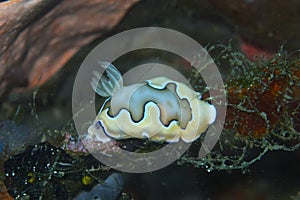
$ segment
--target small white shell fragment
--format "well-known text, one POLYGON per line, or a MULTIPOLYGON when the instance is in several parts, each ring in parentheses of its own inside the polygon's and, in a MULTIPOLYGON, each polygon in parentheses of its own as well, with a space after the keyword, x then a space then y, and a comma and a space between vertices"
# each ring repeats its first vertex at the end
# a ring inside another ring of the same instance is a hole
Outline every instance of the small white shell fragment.
POLYGON ((216 110, 214 106, 206 102, 201 100, 201 94, 193 90, 183 83, 174 81, 164 77, 159 77, 148 80, 144 83, 138 83, 127 86, 123 86, 121 75, 113 65, 106 62, 101 62, 102 66, 110 70, 107 70, 108 76, 111 80, 110 84, 106 78, 103 83, 99 76, 93 79, 92 86, 96 93, 106 97, 111 95, 104 104, 100 110, 93 124, 89 127, 88 131, 89 135, 95 135, 99 141, 108 142, 111 138, 116 139, 138 138, 140 139, 147 138, 153 141, 160 141, 173 143, 182 140, 187 143, 192 142, 199 138, 201 134, 207 130, 208 126, 212 124, 216 118, 216 110))

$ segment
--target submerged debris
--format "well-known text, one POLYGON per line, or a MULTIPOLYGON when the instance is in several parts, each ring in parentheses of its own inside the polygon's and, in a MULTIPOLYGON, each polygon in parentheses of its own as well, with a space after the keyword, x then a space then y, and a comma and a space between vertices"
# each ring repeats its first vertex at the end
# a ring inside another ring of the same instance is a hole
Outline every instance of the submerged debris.
MULTIPOLYGON (((233 51, 230 46, 216 45, 208 48, 210 54, 214 55, 214 60, 218 66, 223 66, 224 72, 224 80, 228 102, 226 102, 227 108, 227 113, 224 128, 218 142, 212 151, 205 158, 198 158, 193 148, 179 160, 179 164, 186 163, 190 163, 197 167, 203 167, 209 172, 213 170, 218 170, 245 169, 258 160, 269 151, 276 150, 293 151, 299 149, 300 145, 300 71, 300 57, 299 52, 288 54, 282 50, 276 54, 274 58, 270 60, 260 60, 253 62, 247 59, 243 54, 233 51)), ((195 72, 190 79, 191 84, 200 91, 207 91, 205 84, 198 72, 195 72)), ((199 146, 203 140, 204 136, 193 146, 199 146)), ((212 97, 212 101, 218 103, 218 97, 212 97)))
POLYGON ((70 199, 76 196, 79 200, 81 196, 88 197, 98 195, 100 190, 101 192, 100 198, 109 199, 117 199, 123 187, 123 180, 120 174, 113 174, 103 182, 103 181, 110 173, 110 169, 100 163, 90 155, 83 155, 76 157, 72 157, 60 148, 57 148, 47 143, 43 143, 29 148, 23 153, 13 156, 5 162, 4 166, 5 174, 5 184, 10 195, 17 199, 70 199), (79 191, 91 191, 87 193, 83 193, 78 196, 79 191), (115 187, 108 187, 109 184, 115 187))
POLYGON ((96 199, 103 200, 116 200, 120 194, 123 187, 124 182, 122 177, 121 174, 117 173, 115 173, 111 175, 101 184, 97 184, 92 190, 88 192, 84 192, 80 193, 77 197, 74 198, 74 200, 92 200, 96 199))
POLYGON ((11 155, 14 155, 21 152, 25 150, 25 149, 28 145, 32 145, 37 143, 41 140, 41 136, 40 136, 30 128, 24 125, 21 125, 17 126, 14 121, 8 120, 0 122, 0 156, 1 160, 11 155))

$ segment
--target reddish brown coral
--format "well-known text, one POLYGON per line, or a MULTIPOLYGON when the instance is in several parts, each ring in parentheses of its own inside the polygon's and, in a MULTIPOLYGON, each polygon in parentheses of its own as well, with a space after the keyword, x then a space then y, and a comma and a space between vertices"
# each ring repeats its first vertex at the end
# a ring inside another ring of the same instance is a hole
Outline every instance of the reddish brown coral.
POLYGON ((127 0, 123 1, 111 0, 85 0, 63 1, 58 0, 48 1, 37 0, 33 1, 18 0, 2 3, 0 5, 0 95, 0 99, 13 88, 20 87, 32 87, 43 83, 63 66, 79 49, 115 26, 124 15, 128 8, 137 0, 127 0))
MULTIPOLYGON (((300 87, 297 85, 300 79, 300 74, 299 72, 300 66, 299 62, 287 68, 283 67, 282 68, 278 67, 278 63, 275 62, 270 66, 263 68, 254 69, 253 73, 260 74, 256 80, 242 84, 243 80, 236 80, 228 83, 228 103, 225 127, 227 129, 236 129, 238 135, 250 135, 256 137, 272 132, 281 120, 294 110, 296 105, 299 105, 299 93, 300 87), (260 71, 254 71, 256 70, 262 70, 260 71)), ((294 125, 299 123, 299 117, 297 120, 296 116, 289 116, 294 118, 294 125)))

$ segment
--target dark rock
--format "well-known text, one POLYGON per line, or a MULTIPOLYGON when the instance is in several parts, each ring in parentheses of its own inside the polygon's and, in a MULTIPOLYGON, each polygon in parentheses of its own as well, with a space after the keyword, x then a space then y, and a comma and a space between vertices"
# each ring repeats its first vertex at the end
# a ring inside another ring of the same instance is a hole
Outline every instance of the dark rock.
POLYGON ((211 0, 210 3, 226 18, 236 27, 239 34, 249 42, 266 49, 273 49, 277 50, 281 45, 285 44, 285 48, 292 50, 296 50, 300 48, 300 41, 299 37, 300 31, 300 23, 299 25, 300 17, 300 1, 296 0, 285 1, 279 0, 265 0, 261 1, 257 0, 244 0, 240 1, 230 0, 223 1, 219 0, 211 0))

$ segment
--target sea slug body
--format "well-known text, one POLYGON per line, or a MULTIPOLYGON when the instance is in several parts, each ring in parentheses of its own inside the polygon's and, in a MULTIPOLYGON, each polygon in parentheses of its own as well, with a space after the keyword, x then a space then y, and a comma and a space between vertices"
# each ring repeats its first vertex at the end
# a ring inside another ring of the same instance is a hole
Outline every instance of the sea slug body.
POLYGON ((94 72, 94 77, 91 84, 95 92, 99 95, 107 98, 96 117, 94 122, 89 128, 87 133, 91 136, 95 136, 99 141, 106 142, 111 140, 111 138, 116 139, 138 138, 141 139, 146 138, 152 141, 158 141, 174 143, 182 139, 186 144, 194 141, 216 120, 216 110, 214 106, 206 102, 201 100, 201 94, 193 90, 183 83, 174 81, 165 77, 158 77, 148 80, 143 83, 138 83, 126 86, 123 86, 123 81, 120 73, 111 63, 105 62, 99 62, 100 66, 106 68, 107 77, 101 76, 98 72, 94 72))

